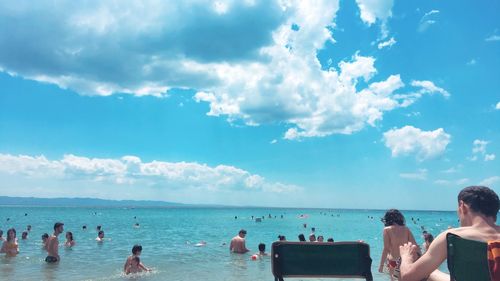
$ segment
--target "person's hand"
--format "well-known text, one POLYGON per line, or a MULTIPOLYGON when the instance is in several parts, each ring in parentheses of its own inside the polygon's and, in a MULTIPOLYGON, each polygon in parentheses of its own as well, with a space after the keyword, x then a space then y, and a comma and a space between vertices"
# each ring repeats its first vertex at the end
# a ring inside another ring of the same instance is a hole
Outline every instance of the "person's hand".
POLYGON ((378 271, 381 273, 384 273, 384 266, 382 263, 379 267, 378 271))
POLYGON ((400 255, 403 260, 409 260, 412 262, 413 262, 417 259, 419 250, 418 246, 413 244, 410 242, 409 242, 399 247, 400 251, 400 255))

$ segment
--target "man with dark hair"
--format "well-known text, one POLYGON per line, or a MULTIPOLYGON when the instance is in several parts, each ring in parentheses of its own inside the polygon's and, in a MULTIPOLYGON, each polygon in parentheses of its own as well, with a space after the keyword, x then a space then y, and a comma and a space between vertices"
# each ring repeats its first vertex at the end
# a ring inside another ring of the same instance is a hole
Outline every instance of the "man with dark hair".
POLYGON ((447 230, 436 237, 425 254, 417 260, 416 258, 417 246, 410 243, 408 243, 400 247, 401 262, 400 272, 402 281, 421 280, 429 276, 428 280, 450 280, 450 276, 438 270, 437 269, 447 257, 447 252, 446 233, 452 233, 467 239, 487 242, 500 240, 500 226, 496 225, 496 219, 500 206, 499 197, 494 191, 487 187, 479 186, 471 186, 462 190, 458 196, 458 214, 460 221, 461 227, 447 230))
POLYGON ((51 236, 47 239, 46 248, 48 254, 45 260, 48 263, 52 263, 60 261, 60 257, 58 253, 58 245, 59 247, 58 239, 58 235, 62 233, 64 230, 63 225, 64 227, 64 224, 60 222, 56 222, 54 225, 54 232, 52 236, 51 236))
POLYGON ((245 242, 245 238, 247 233, 246 230, 242 229, 241 229, 238 234, 238 235, 233 238, 232 239, 230 243, 230 252, 234 253, 238 253, 243 254, 249 251, 246 247, 245 242))

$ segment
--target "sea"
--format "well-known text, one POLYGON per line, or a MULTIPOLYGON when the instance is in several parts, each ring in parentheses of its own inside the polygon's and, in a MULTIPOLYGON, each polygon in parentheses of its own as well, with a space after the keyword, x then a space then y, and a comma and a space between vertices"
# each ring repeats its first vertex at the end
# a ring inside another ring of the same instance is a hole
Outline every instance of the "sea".
MULTIPOLYGON (((16 228, 20 253, 15 258, 0 256, 0 280, 170 280, 174 281, 201 280, 214 281, 233 280, 237 281, 273 280, 270 256, 253 261, 250 256, 258 251, 258 243, 266 243, 266 251, 270 252, 271 244, 278 239, 278 235, 284 235, 288 241, 298 241, 298 234, 309 235, 313 226, 316 234, 339 241, 364 241, 370 245, 370 252, 373 260, 372 271, 375 280, 391 280, 387 274, 377 273, 383 245, 382 235, 384 210, 309 209, 200 207, 144 208, 39 207, 5 206, 0 208, 0 227, 6 237, 7 228, 16 228), (46 253, 42 248, 41 236, 45 233, 52 234, 54 223, 58 221, 63 222, 65 231, 71 231, 77 244, 71 248, 64 247, 64 232, 60 237, 60 264, 46 264, 44 260, 46 253), (123 266, 135 243, 143 246, 141 261, 153 271, 132 275, 124 275, 123 266), (231 239, 241 229, 247 230, 246 245, 251 251, 247 254, 231 254, 228 247, 231 239), (105 233, 105 240, 101 244, 95 241, 99 224, 105 233), (26 230, 28 224, 32 227, 27 239, 21 240, 21 233, 26 230), (202 241, 206 242, 205 246, 196 245, 202 241), (261 218, 261 222, 256 222, 255 218, 261 218)), ((457 212, 433 211, 402 211, 410 228, 419 244, 423 244, 422 229, 436 235, 450 227, 458 227, 457 212)), ((291 280, 333 280, 329 279, 295 279, 291 280)), ((441 269, 446 270, 446 266, 442 264, 441 269)))

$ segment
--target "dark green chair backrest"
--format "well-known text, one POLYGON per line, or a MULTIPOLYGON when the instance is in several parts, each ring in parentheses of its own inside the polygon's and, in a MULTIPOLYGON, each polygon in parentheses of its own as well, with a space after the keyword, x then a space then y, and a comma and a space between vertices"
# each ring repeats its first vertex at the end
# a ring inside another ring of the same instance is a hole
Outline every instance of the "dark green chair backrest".
POLYGON ((368 244, 361 242, 341 242, 331 243, 309 242, 286 242, 274 242, 272 245, 272 270, 275 280, 282 280, 286 277, 334 278, 362 278, 368 281, 372 281, 370 249, 368 244))
POLYGON ((451 281, 490 281, 490 276, 487 257, 487 243, 478 241, 465 239, 449 232, 446 237, 447 241, 447 263, 450 274, 451 281))

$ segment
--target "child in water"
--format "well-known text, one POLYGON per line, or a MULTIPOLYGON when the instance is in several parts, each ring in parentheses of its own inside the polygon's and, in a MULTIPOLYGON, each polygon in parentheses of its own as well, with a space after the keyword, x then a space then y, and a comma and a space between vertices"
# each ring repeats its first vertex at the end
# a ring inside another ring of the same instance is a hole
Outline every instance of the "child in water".
POLYGON ((151 270, 145 267, 145 266, 141 264, 139 256, 135 256, 133 257, 132 257, 125 272, 127 275, 133 273, 139 273, 145 271, 149 271, 151 270))

